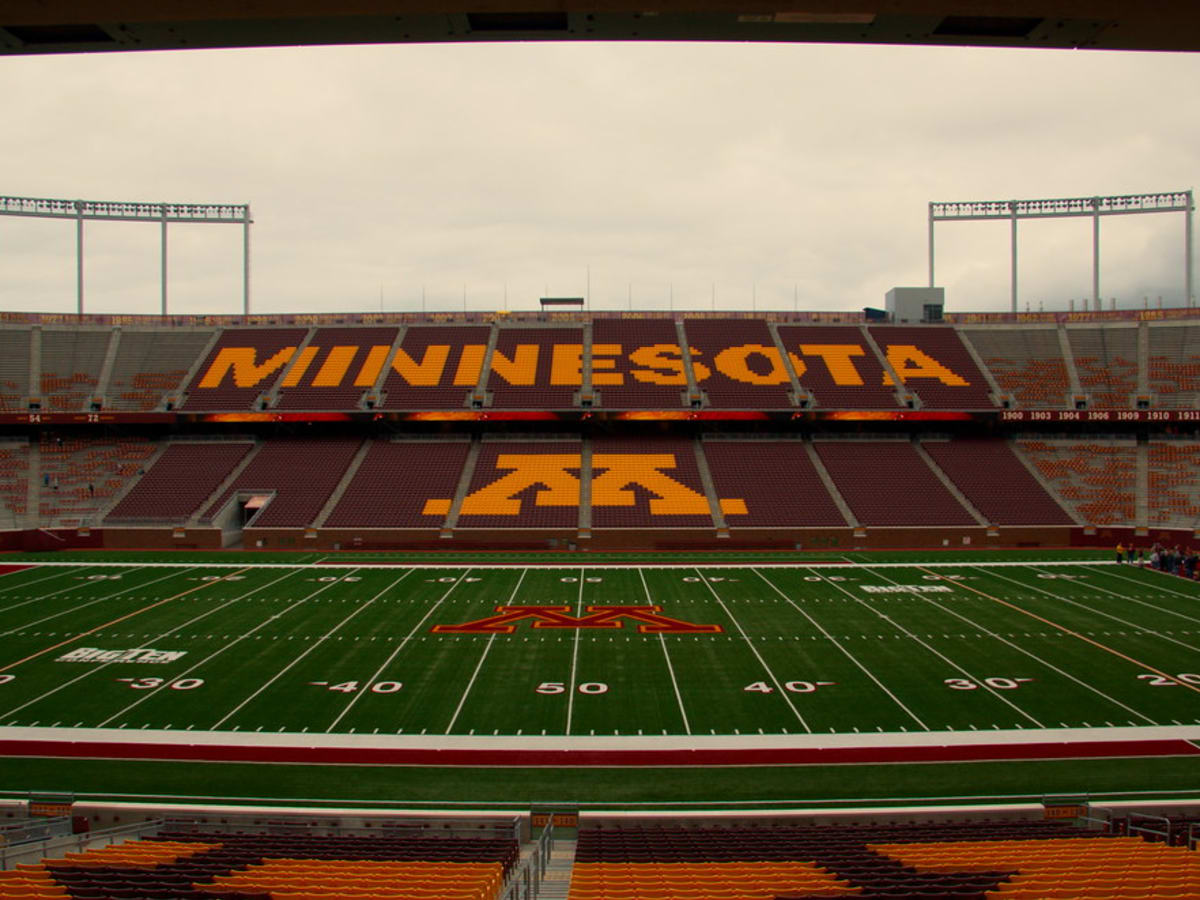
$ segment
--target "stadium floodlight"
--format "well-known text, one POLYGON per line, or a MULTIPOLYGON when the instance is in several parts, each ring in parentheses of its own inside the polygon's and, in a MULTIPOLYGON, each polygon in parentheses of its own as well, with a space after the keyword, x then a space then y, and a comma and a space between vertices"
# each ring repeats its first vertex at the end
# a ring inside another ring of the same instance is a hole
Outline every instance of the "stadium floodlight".
POLYGON ((102 221, 152 222, 161 224, 161 315, 168 315, 167 284, 167 228, 169 223, 200 223, 241 224, 243 229, 243 314, 249 315, 249 259, 250 245, 249 228, 252 222, 249 204, 152 203, 135 201, 94 201, 0 196, 0 216, 30 217, 72 220, 76 223, 76 267, 77 313, 82 316, 84 309, 83 223, 88 220, 102 221))
POLYGON ((1102 216, 1173 212, 1183 212, 1185 216, 1185 306, 1191 306, 1193 295, 1193 190, 1079 198, 993 201, 930 202, 928 217, 928 253, 929 287, 935 285, 934 222, 1010 220, 1011 224, 1011 297, 1012 313, 1018 311, 1017 220, 1071 217, 1091 217, 1093 221, 1092 236, 1093 260, 1092 298, 1100 298, 1100 275, 1099 223, 1102 216))

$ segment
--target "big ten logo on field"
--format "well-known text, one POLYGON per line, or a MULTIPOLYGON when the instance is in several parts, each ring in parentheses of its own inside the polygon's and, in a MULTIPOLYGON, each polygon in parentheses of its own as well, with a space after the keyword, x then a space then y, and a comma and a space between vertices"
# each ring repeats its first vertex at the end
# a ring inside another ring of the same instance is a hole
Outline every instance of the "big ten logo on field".
MULTIPOLYGON (((220 349, 197 383, 194 389, 269 387, 284 369, 288 370, 281 387, 329 388, 374 386, 387 363, 391 345, 338 345, 325 348, 311 343, 298 352, 294 345, 262 357, 254 346, 227 346, 220 349)), ((686 387, 687 379, 680 345, 665 343, 633 347, 612 343, 594 343, 591 348, 592 383, 595 388, 636 384, 686 387)), ((490 360, 491 385, 582 387, 584 348, 582 343, 516 344, 509 353, 494 348, 490 360), (539 371, 549 383, 539 383, 539 371)), ((480 379, 487 349, 484 343, 430 344, 419 352, 396 348, 388 370, 412 387, 475 387, 480 379)), ((689 346, 691 366, 696 382, 701 384, 717 372, 732 380, 756 386, 787 385, 791 376, 777 346, 746 343, 726 347, 707 355, 689 346)), ((802 384, 810 371, 841 387, 867 386, 862 363, 875 352, 861 344, 804 344, 787 351, 792 369, 802 384)), ((968 380, 914 344, 884 344, 884 356, 903 383, 924 379, 952 387, 968 387, 968 380)), ((893 378, 883 370, 880 385, 893 386, 893 378)))
POLYGON ((430 631, 437 633, 470 634, 512 634, 518 622, 529 620, 535 629, 578 629, 585 628, 624 629, 624 620, 637 621, 637 632, 645 634, 674 634, 723 633, 723 628, 719 625, 694 623, 664 615, 660 605, 585 606, 583 616, 571 615, 571 606, 517 605, 496 606, 496 615, 456 625, 434 625, 430 631))
MULTIPOLYGON (((533 504, 537 506, 579 507, 580 483, 581 454, 498 454, 495 466, 497 471, 506 473, 468 494, 463 501, 459 515, 521 515, 524 501, 520 495, 534 487, 533 504)), ((710 515, 709 503, 704 494, 671 477, 665 471, 677 467, 674 453, 593 453, 592 458, 591 506, 631 507, 637 504, 636 486, 650 494, 649 509, 651 515, 710 515)), ((445 515, 451 507, 451 498, 431 498, 424 504, 423 515, 445 515)), ((741 498, 720 499, 720 508, 725 515, 747 515, 747 506, 741 498)))

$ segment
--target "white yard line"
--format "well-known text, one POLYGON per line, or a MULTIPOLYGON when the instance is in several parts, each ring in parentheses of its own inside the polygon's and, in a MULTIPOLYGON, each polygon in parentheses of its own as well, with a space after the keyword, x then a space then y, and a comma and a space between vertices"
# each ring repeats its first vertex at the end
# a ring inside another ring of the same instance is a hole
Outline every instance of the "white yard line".
POLYGON ((929 644, 907 628, 876 609, 840 585, 825 578, 825 582, 843 593, 855 602, 867 609, 950 666, 954 670, 966 676, 994 697, 1034 724, 1038 728, 1046 727, 1038 720, 992 688, 981 678, 974 675, 963 666, 953 660, 929 644))
POLYGON ((335 581, 322 586, 297 602, 290 603, 283 611, 268 617, 249 630, 237 636, 183 671, 165 679, 162 685, 148 690, 136 700, 99 723, 99 727, 103 727, 113 720, 125 714, 168 687, 170 683, 186 676, 249 637, 262 628, 299 608, 319 594, 340 583, 335 581))
MULTIPOLYGON (((685 733, 690 735, 691 731, 678 683, 673 667, 664 633, 659 633, 659 640, 664 656, 667 668, 679 709, 685 733)), ((646 581, 643 568, 638 566, 638 572, 649 605, 654 605, 652 597, 646 581)))
MULTIPOLYGON (((81 680, 106 669, 117 663, 107 662, 88 668, 80 675, 51 689, 28 701, 1 714, 0 719, 4 718, 56 693, 61 690, 70 686, 81 680)), ((183 623, 157 635, 145 643, 152 644, 177 632, 181 629, 214 613, 224 609, 231 604, 239 601, 252 594, 261 588, 256 587, 240 596, 234 598, 183 623)), ((285 579, 290 576, 286 574, 261 587, 267 587, 285 579)), ((204 585, 210 586, 222 583, 218 580, 204 585)))
POLYGON ((925 731, 931 730, 928 726, 858 659, 838 641, 834 640, 833 636, 806 611, 802 608, 788 595, 756 569, 750 569, 799 612, 829 640, 830 644, 839 650, 925 731))
POLYGON ((790 699, 787 692, 780 681, 760 654, 750 638, 711 584, 697 566, 693 569, 724 611, 744 639, 746 645, 755 656, 774 685, 776 690, 791 710, 806 732, 811 734, 812 730, 790 699))
POLYGON ((1104 617, 1120 623, 1132 629, 1165 641, 1176 644, 1191 651, 1200 653, 1200 648, 1185 642, 1114 615, 1092 607, 1072 599, 1036 586, 1027 584, 996 573, 996 577, 1024 588, 1029 589, 1085 610, 1091 615, 1104 617))
POLYGON ((210 727, 215 731, 228 720, 267 689, 295 665, 321 646, 323 642, 333 635, 345 625, 411 574, 415 570, 409 569, 368 600, 339 622, 305 650, 224 716, 210 727))
MULTIPOLYGON (((450 733, 465 703, 496 637, 495 632, 489 636, 479 660, 461 696, 457 706, 444 733, 450 733)), ((528 573, 528 569, 523 569, 519 578, 513 590, 510 595, 506 605, 512 606, 523 581, 528 573)))
MULTIPOLYGON (((573 701, 575 693, 575 685, 577 670, 577 663, 580 638, 579 629, 575 628, 571 637, 573 644, 568 700, 565 734, 570 736, 573 716, 573 701)), ((585 569, 580 567, 578 579, 579 583, 579 588, 577 600, 576 619, 582 618, 582 598, 585 581, 585 569)))
MULTIPOLYGON (((383 672, 407 645, 407 644, 425 622, 441 605, 445 600, 463 581, 472 570, 469 566, 462 574, 430 608, 399 643, 395 649, 376 670, 367 681, 367 685, 374 683, 383 672)), ((356 693, 324 732, 330 733, 351 710, 360 698, 366 694, 366 690, 356 693)))

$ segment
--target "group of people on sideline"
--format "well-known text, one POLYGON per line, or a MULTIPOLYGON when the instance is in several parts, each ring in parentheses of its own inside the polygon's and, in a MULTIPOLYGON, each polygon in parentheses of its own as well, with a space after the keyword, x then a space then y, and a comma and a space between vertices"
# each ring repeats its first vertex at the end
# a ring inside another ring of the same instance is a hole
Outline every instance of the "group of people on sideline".
POLYGON ((1151 568, 1190 579, 1195 579, 1200 569, 1200 552, 1188 547, 1185 552, 1178 544, 1173 549, 1156 542, 1151 548, 1148 557, 1144 548, 1135 548, 1131 543, 1127 548, 1122 542, 1116 546, 1116 561, 1119 563, 1151 568))

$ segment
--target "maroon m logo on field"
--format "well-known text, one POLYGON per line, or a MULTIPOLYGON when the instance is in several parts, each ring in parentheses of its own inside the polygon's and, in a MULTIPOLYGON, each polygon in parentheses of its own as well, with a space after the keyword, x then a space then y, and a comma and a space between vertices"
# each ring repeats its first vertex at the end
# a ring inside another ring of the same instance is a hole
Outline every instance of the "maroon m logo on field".
POLYGON ((695 624, 661 614, 661 605, 586 606, 586 615, 579 617, 570 615, 571 606, 496 606, 496 615, 457 625, 436 625, 430 631, 440 633, 505 634, 514 632, 517 622, 528 619, 532 621, 532 628, 596 628, 623 629, 625 619, 640 623, 637 629, 639 633, 721 633, 724 629, 719 625, 695 624))

